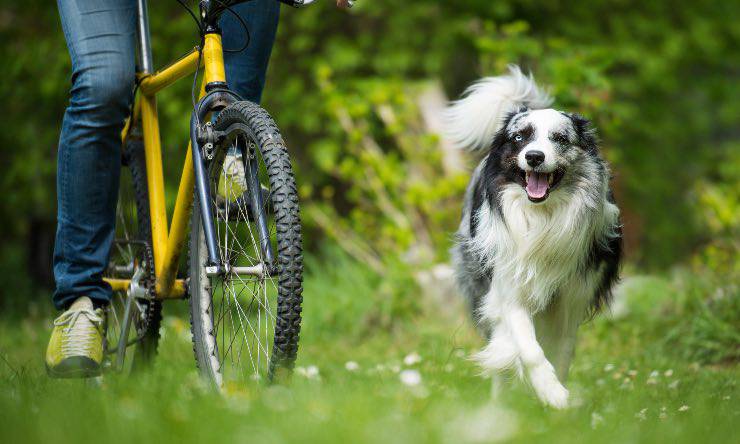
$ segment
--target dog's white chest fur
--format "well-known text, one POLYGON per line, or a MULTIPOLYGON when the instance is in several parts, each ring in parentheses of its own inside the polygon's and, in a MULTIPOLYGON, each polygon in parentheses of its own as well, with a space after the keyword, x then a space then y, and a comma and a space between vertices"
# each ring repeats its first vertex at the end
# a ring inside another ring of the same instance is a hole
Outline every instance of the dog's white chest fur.
POLYGON ((584 207, 583 201, 578 199, 559 200, 555 195, 546 205, 532 205, 518 186, 512 185, 503 190, 501 198, 501 217, 495 217, 489 205, 483 205, 476 216, 479 229, 471 240, 474 251, 494 270, 493 277, 502 287, 518 288, 517 294, 534 314, 544 309, 558 289, 573 279, 589 250, 589 246, 600 233, 594 232, 599 226, 594 219, 604 219, 602 211, 592 211, 584 207))

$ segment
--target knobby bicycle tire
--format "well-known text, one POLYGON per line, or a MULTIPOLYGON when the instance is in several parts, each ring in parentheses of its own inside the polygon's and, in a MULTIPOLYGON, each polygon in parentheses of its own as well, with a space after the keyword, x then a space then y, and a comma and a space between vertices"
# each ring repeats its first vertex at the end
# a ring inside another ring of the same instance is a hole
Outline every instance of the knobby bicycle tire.
MULTIPOLYGON (((237 156, 249 156, 252 151, 265 177, 260 193, 266 193, 266 205, 274 221, 274 249, 276 261, 269 279, 272 287, 257 280, 236 282, 236 278, 222 277, 220 281, 206 275, 205 264, 207 256, 198 199, 195 199, 191 222, 190 257, 190 290, 191 324, 194 352, 200 372, 219 387, 223 386, 224 367, 234 364, 235 351, 229 360, 228 351, 239 347, 239 361, 245 353, 258 353, 256 366, 252 356, 251 368, 248 363, 236 365, 237 378, 251 372, 262 378, 259 366, 263 365, 268 380, 274 380, 276 375, 289 375, 296 358, 301 325, 302 279, 303 264, 301 228, 297 190, 287 148, 272 118, 258 105, 245 101, 234 103, 220 112, 214 123, 214 129, 227 135, 224 143, 216 147, 208 168, 214 205, 226 208, 226 215, 219 213, 218 227, 223 226, 224 239, 217 239, 222 257, 239 257, 242 262, 253 253, 257 261, 263 260, 258 250, 250 223, 255 221, 248 209, 230 217, 227 210, 240 202, 235 193, 218 191, 232 181, 226 171, 227 160, 237 156), (259 361, 261 348, 269 348, 259 338, 251 344, 247 332, 258 333, 263 325, 254 323, 254 310, 259 321, 264 311, 265 321, 274 323, 273 337, 265 340, 272 340, 270 359, 259 361), (244 289, 237 294, 236 285, 244 287, 265 285, 265 297, 262 301, 260 290, 253 294, 248 307, 241 307, 244 289), (231 242, 246 252, 241 256, 228 249, 229 233, 233 230, 231 242), (236 337, 241 332, 240 345, 234 345, 235 338, 226 343, 226 329, 236 337), (275 301, 268 300, 267 287, 275 289, 275 301), (232 142, 242 150, 234 154, 229 150, 232 142), (252 248, 242 247, 250 239, 247 233, 252 234, 252 248), (256 293, 258 298, 256 310, 253 305, 256 293), (228 327, 227 316, 232 317, 228 327), (240 232, 243 242, 238 239, 240 232)), ((243 157, 235 157, 246 166, 248 161, 243 157)), ((244 171, 237 168, 237 175, 244 171)), ((246 193, 255 192, 247 188, 246 193)))

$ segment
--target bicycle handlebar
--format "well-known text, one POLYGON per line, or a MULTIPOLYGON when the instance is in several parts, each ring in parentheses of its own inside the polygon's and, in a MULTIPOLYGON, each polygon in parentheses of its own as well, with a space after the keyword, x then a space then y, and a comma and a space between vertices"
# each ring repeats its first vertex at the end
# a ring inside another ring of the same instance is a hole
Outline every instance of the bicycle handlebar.
MULTIPOLYGON (((200 0, 199 5, 202 21, 209 26, 216 26, 218 19, 225 10, 230 10, 232 6, 249 0, 200 0)), ((280 2, 296 8, 303 8, 316 2, 316 0, 276 0, 280 2)), ((355 0, 347 0, 348 6, 352 7, 355 0)))
MULTIPOLYGON (((315 2, 317 0, 277 0, 280 2, 296 8, 299 8, 307 6, 315 2)), ((349 0, 349 7, 352 7, 354 3, 354 0, 349 0)))
POLYGON ((280 2, 296 8, 304 7, 309 5, 315 1, 316 0, 277 0, 280 2))

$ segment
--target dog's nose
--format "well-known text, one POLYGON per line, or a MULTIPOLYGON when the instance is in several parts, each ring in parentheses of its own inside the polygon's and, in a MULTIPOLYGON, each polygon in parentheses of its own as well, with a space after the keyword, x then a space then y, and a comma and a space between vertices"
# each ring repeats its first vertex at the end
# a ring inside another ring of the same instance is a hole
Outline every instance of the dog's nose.
POLYGON ((542 151, 536 150, 531 150, 525 153, 525 158, 527 162, 530 166, 535 167, 543 163, 545 159, 545 155, 542 151))

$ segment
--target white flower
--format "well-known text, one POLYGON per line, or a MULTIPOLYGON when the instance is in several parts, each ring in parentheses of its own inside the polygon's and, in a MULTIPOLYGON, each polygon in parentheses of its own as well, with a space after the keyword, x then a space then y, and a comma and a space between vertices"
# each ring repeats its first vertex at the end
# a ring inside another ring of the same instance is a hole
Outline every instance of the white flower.
POLYGON ((689 410, 690 408, 690 407, 686 405, 683 405, 678 408, 679 413, 680 412, 684 412, 689 410))
POLYGON ((595 429, 599 426, 604 423, 604 419, 603 416, 596 412, 592 412, 591 417, 591 429, 595 429))
POLYGON ((665 371, 664 374, 665 377, 671 377, 673 374, 674 373, 672 369, 669 369, 665 371))
POLYGON ((406 366, 411 366, 419 363, 422 359, 420 355, 416 352, 415 351, 405 356, 405 357, 403 361, 406 366))
POLYGON ((631 389, 633 388, 633 384, 631 379, 629 378, 624 378, 619 388, 622 389, 631 389))
POLYGON ((306 368, 306 377, 309 379, 318 379, 319 377, 319 370, 317 366, 313 365, 312 365, 306 368))
POLYGON ((638 373, 637 370, 629 370, 627 373, 629 376, 634 378, 638 373))
POLYGON ((652 378, 648 378, 648 380, 646 382, 647 385, 656 385, 657 383, 657 379, 650 377, 652 378))
POLYGON ((641 421, 644 421, 647 417, 647 415, 646 414, 648 409, 646 408, 644 408, 635 414, 635 419, 636 418, 641 421))
POLYGON ((345 369, 351 372, 357 371, 360 368, 358 363, 354 361, 349 361, 345 363, 345 369))
POLYGON ((616 367, 612 364, 606 364, 604 367, 604 372, 610 372, 616 367))
POLYGON ((385 364, 375 364, 375 367, 374 367, 367 371, 374 374, 377 373, 382 373, 386 371, 385 364))
POLYGON ((676 380, 674 381, 668 385, 668 388, 671 389, 677 389, 677 388, 679 384, 679 380, 676 380))
POLYGON ((660 373, 656 370, 655 370, 650 373, 649 378, 658 378, 660 375, 660 373))
POLYGON ((422 380, 420 373, 416 370, 411 369, 407 369, 400 372, 399 376, 400 380, 404 385, 412 387, 417 386, 421 384, 422 380))
POLYGON ((295 373, 308 379, 319 379, 319 369, 315 365, 311 365, 306 368, 300 366, 295 368, 295 373))

